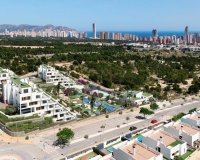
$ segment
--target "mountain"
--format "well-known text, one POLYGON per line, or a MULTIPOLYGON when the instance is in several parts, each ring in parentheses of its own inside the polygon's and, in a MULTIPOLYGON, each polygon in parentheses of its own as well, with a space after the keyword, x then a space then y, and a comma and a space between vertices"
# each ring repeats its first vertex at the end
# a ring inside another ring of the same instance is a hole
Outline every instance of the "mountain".
POLYGON ((3 25, 0 25, 0 32, 5 32, 5 28, 6 29, 11 32, 12 31, 22 31, 27 30, 25 31, 30 31, 34 30, 35 31, 39 31, 48 29, 55 30, 70 31, 77 31, 74 29, 72 29, 68 27, 62 26, 56 26, 49 24, 44 26, 34 25, 23 24, 19 25, 1 24, 3 25))

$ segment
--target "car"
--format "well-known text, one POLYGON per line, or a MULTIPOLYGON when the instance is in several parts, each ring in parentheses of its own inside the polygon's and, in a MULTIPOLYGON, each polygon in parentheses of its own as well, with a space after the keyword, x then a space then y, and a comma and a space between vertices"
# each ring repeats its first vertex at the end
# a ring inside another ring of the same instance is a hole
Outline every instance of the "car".
POLYGON ((152 122, 150 123, 154 124, 158 122, 156 119, 154 119, 150 121, 152 122))
POLYGON ((133 126, 132 126, 128 129, 131 131, 133 131, 137 129, 137 127, 133 126))

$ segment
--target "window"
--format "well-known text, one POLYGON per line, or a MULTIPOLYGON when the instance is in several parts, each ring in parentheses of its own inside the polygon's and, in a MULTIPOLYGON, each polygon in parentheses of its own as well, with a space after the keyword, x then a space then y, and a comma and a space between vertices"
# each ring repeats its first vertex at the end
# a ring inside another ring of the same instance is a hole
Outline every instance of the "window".
POLYGON ((6 74, 3 74, 2 77, 6 77, 6 74))
POLYGON ((29 106, 36 105, 37 103, 37 101, 33 102, 31 102, 30 101, 29 106))
POLYGON ((22 97, 22 101, 29 100, 30 100, 30 96, 26 97, 22 97))
POLYGON ((36 99, 40 98, 40 95, 36 95, 36 99))
POLYGON ((42 103, 44 103, 44 104, 48 102, 45 100, 43 100, 42 103))
POLYGON ((28 93, 28 89, 24 89, 24 93, 28 93))

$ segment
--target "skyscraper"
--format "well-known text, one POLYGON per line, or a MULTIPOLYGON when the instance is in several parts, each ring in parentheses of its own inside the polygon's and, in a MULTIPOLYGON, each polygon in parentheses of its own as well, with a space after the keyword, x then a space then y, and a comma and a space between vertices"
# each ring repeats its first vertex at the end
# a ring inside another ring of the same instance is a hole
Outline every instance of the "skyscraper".
POLYGON ((152 37, 158 37, 158 33, 157 29, 153 29, 152 32, 152 37))
POLYGON ((93 39, 96 39, 96 25, 97 24, 93 23, 93 39))
POLYGON ((185 44, 189 44, 189 27, 187 25, 185 28, 185 35, 184 36, 185 44))
POLYGON ((154 42, 156 42, 158 37, 158 33, 157 29, 153 29, 152 32, 152 37, 154 42))

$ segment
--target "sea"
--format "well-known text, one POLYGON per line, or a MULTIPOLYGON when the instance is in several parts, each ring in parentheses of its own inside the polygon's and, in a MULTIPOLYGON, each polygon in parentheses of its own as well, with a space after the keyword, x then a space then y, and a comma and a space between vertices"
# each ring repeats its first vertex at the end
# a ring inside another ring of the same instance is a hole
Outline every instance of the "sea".
MULTIPOLYGON (((108 31, 110 34, 111 37, 111 33, 122 33, 123 37, 125 34, 130 34, 135 35, 139 37, 150 37, 152 34, 152 32, 148 31, 108 31)), ((158 36, 172 36, 174 35, 178 37, 183 36, 184 36, 184 32, 182 31, 160 31, 159 33, 158 31, 158 36)), ((87 32, 87 36, 90 37, 91 37, 93 36, 93 32, 89 31, 91 32, 87 32)), ((97 36, 99 33, 100 32, 97 32, 97 36)))

